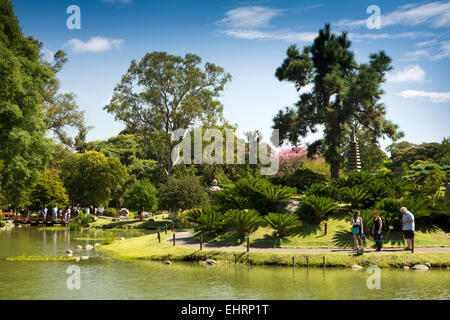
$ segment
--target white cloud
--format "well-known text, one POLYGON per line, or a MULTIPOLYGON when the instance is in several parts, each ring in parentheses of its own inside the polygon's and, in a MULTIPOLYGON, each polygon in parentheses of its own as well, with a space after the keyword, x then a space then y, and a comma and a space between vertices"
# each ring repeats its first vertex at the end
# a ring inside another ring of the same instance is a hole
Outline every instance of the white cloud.
POLYGON ((85 42, 81 40, 75 38, 68 41, 65 45, 69 47, 74 53, 97 52, 101 52, 113 49, 119 49, 123 44, 125 40, 119 39, 111 39, 100 37, 93 37, 85 42))
POLYGON ((433 58, 433 60, 438 60, 444 58, 450 58, 450 41, 442 42, 440 48, 438 52, 433 58))
MULTIPOLYGON (((433 27, 450 27, 450 1, 437 2, 432 2, 424 4, 410 4, 399 7, 391 13, 381 15, 381 26, 386 27, 394 25, 404 25, 413 26, 425 23, 433 27)), ((366 26, 366 19, 356 20, 342 19, 334 24, 338 26, 355 27, 361 27, 366 26)))
MULTIPOLYGON (((289 42, 309 42, 313 40, 317 34, 312 32, 297 32, 290 30, 275 30, 270 23, 273 18, 281 15, 287 11, 287 10, 276 9, 267 7, 257 6, 248 6, 244 7, 240 7, 227 11, 224 18, 216 23, 221 28, 218 32, 234 38, 253 40, 279 40, 289 42)), ((290 12, 295 11, 301 11, 308 10, 319 7, 319 5, 290 10, 290 12)))
POLYGON ((414 66, 409 66, 398 72, 392 74, 388 74, 387 79, 389 82, 398 83, 409 83, 416 82, 420 83, 425 81, 425 75, 426 77, 424 70, 418 65, 412 65, 414 66))
POLYGON ((268 40, 281 40, 289 42, 308 42, 313 41, 317 34, 312 32, 304 32, 300 33, 285 31, 274 31, 276 32, 258 30, 252 29, 238 29, 234 30, 232 29, 222 30, 221 32, 226 35, 234 38, 245 39, 268 40))
POLYGON ((405 90, 400 93, 400 97, 401 96, 405 98, 421 98, 427 100, 428 100, 433 103, 437 103, 448 102, 450 101, 450 92, 431 92, 412 90, 405 90))
POLYGON ((218 22, 218 23, 234 29, 237 28, 251 28, 264 27, 268 26, 270 21, 272 18, 281 14, 281 10, 270 8, 258 6, 251 6, 247 7, 241 7, 230 10, 225 13, 226 17, 218 22))
POLYGON ((425 48, 414 51, 404 53, 405 58, 402 60, 414 60, 423 59, 438 60, 447 58, 450 58, 450 40, 448 40, 440 43, 431 41, 417 44, 418 48, 425 48))
POLYGON ((437 40, 435 39, 431 39, 433 40, 423 41, 418 43, 415 45, 419 48, 430 47, 436 44, 437 44, 437 40))
POLYGON ((402 33, 367 33, 363 34, 353 33, 349 33, 348 35, 351 40, 356 42, 361 41, 369 41, 391 39, 414 39, 420 37, 430 37, 435 34, 428 32, 404 32, 402 33))

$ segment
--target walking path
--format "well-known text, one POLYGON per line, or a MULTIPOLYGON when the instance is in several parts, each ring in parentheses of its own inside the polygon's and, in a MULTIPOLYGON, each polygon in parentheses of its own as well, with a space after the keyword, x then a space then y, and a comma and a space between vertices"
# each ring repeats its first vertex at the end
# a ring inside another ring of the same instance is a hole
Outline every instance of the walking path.
MULTIPOLYGON (((277 247, 269 248, 258 248, 252 247, 249 249, 253 252, 274 252, 297 253, 354 253, 355 251, 350 248, 281 248, 277 247)), ((199 248, 199 240, 192 237, 193 231, 189 231, 185 232, 176 232, 176 245, 189 248, 199 248)), ((246 246, 236 246, 222 245, 219 243, 210 243, 206 242, 202 244, 204 249, 208 249, 230 251, 246 251, 246 246)), ((415 248, 414 252, 419 253, 450 253, 450 245, 445 247, 429 247, 415 248)), ((382 249, 382 252, 404 252, 403 248, 395 248, 389 247, 382 249)), ((369 248, 363 250, 365 253, 376 252, 375 249, 369 248)), ((172 236, 166 240, 172 242, 172 236)))

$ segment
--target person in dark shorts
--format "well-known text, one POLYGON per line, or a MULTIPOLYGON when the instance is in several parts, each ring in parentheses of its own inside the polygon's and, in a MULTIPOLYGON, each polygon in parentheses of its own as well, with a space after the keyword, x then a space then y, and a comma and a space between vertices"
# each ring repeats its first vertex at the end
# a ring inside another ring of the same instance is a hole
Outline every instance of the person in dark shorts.
POLYGON ((407 242, 407 247, 404 249, 407 251, 412 250, 412 242, 414 238, 415 222, 414 215, 410 212, 408 211, 406 207, 402 207, 399 211, 403 214, 401 222, 402 222, 402 230, 405 238, 407 242))
POLYGON ((372 232, 373 238, 376 244, 377 250, 375 251, 381 251, 382 245, 382 232, 383 222, 377 210, 374 210, 373 215, 374 213, 374 221, 372 229, 372 232))

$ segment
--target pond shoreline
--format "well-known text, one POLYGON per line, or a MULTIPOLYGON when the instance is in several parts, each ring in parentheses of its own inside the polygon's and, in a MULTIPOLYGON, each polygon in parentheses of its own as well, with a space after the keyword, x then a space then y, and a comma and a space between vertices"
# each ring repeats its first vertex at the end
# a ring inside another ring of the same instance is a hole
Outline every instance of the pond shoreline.
POLYGON ((231 251, 206 249, 202 250, 171 245, 165 241, 171 237, 164 234, 162 243, 158 242, 156 235, 147 235, 115 242, 109 245, 102 245, 98 249, 112 254, 115 258, 142 261, 168 261, 203 262, 209 259, 213 260, 220 264, 249 264, 250 255, 250 265, 263 265, 291 267, 308 267, 333 268, 340 267, 347 268, 357 265, 363 267, 367 267, 371 265, 376 265, 381 268, 398 268, 411 267, 415 265, 428 263, 434 268, 450 268, 450 254, 441 252, 425 253, 395 252, 370 253, 359 255, 344 253, 312 253, 270 252, 253 252, 231 251))

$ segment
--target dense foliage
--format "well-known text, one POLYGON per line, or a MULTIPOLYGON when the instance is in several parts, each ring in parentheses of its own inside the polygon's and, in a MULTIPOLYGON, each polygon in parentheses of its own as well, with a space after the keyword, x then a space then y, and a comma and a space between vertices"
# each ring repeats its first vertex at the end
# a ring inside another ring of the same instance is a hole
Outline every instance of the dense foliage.
POLYGON ((31 201, 30 209, 38 210, 46 206, 50 208, 54 207, 63 208, 69 205, 69 198, 66 190, 63 184, 58 175, 54 172, 47 170, 43 176, 38 180, 32 189, 30 196, 30 203, 31 201))
POLYGON ((165 184, 160 187, 158 196, 160 208, 166 210, 177 211, 180 209, 185 210, 200 207, 206 207, 210 204, 210 199, 206 188, 202 185, 197 177, 187 176, 179 178, 170 177, 165 184))
POLYGON ((125 197, 125 206, 130 209, 136 211, 149 210, 147 211, 153 210, 157 208, 157 190, 149 181, 143 180, 137 182, 126 192, 125 197))
POLYGON ((111 157, 106 157, 103 153, 99 153, 94 151, 88 151, 88 152, 69 155, 61 164, 62 168, 61 174, 65 185, 69 192, 70 198, 84 206, 88 206, 92 205, 99 206, 104 206, 112 199, 114 191, 119 191, 126 180, 127 176, 126 168, 115 158, 111 157))

